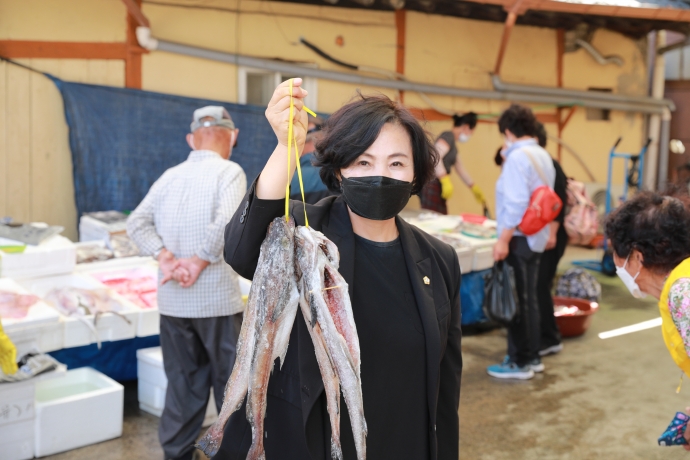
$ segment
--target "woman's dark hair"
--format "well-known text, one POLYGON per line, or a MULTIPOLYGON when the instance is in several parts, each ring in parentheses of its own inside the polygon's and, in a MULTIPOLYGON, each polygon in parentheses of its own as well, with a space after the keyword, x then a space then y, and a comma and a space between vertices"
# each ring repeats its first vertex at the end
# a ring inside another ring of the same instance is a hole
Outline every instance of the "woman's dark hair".
POLYGON ((627 258, 635 248, 643 255, 643 266, 652 271, 663 274, 672 271, 677 265, 690 256, 690 198, 685 194, 675 191, 663 193, 645 191, 639 193, 610 214, 606 221, 605 230, 616 254, 622 258, 627 258))
POLYGON ((474 129, 477 125, 478 117, 476 113, 472 112, 467 112, 461 116, 456 114, 452 115, 453 121, 453 126, 458 127, 464 125, 468 125, 470 129, 474 129))
POLYGON ((502 156, 503 147, 499 147, 494 158, 494 161, 496 165, 497 166, 501 167, 504 161, 503 154, 502 156))
POLYGON ((535 129, 535 136, 540 147, 545 148, 547 144, 547 134, 544 124, 536 120, 535 129))
POLYGON ((507 129, 518 138, 526 136, 535 137, 536 133, 536 125, 537 121, 531 109, 517 104, 513 104, 502 114, 498 121, 499 131, 504 135, 507 129))
POLYGON ((417 194, 431 180, 435 177, 435 168, 439 157, 428 134, 410 112, 405 108, 382 95, 368 96, 360 94, 355 100, 343 106, 328 118, 322 128, 323 136, 316 144, 316 149, 314 165, 320 167, 320 176, 325 185, 332 191, 340 191, 340 183, 338 176, 340 170, 349 166, 375 142, 383 126, 387 123, 398 124, 408 133, 412 145, 414 174, 412 193, 417 194))

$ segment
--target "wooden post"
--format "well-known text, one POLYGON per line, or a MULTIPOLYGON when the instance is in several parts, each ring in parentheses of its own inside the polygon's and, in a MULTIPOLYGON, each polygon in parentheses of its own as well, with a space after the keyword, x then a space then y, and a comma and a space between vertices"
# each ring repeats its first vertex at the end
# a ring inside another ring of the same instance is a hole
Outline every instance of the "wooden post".
MULTIPOLYGON (((406 12, 403 8, 395 11, 395 18, 397 35, 396 44, 396 72, 400 74, 405 74, 405 47, 406 25, 406 12)), ((402 105, 404 102, 404 91, 399 91, 398 96, 399 101, 402 105)))
MULTIPOLYGON (((128 3, 134 3, 140 8, 141 4, 141 0, 124 0, 125 5, 128 6, 127 21, 127 37, 128 53, 125 62, 125 86, 128 88, 142 89, 142 55, 144 51, 138 44, 136 36, 136 29, 140 24, 141 19, 132 13, 132 9, 128 3)), ((148 22, 142 13, 141 16, 148 22)))

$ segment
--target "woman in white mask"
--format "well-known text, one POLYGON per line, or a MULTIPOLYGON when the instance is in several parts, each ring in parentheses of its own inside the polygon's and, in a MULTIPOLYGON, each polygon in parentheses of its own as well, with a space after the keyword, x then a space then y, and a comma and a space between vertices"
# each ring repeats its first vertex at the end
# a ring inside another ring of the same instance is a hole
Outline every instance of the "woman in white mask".
MULTIPOLYGON (((617 273, 634 298, 642 298, 649 295, 659 300, 659 307, 662 319, 662 331, 665 343, 673 359, 686 375, 690 376, 690 233, 688 229, 690 222, 690 198, 686 195, 669 196, 654 192, 642 192, 626 202, 611 214, 606 223, 606 233, 612 244, 617 273)), ((686 431, 685 437, 690 441, 690 431, 686 431)))
POLYGON ((469 141, 474 132, 477 122, 477 113, 469 112, 461 116, 453 115, 453 126, 452 130, 441 133, 434 144, 441 159, 436 167, 436 180, 431 181, 422 191, 420 198, 422 208, 431 210, 447 215, 447 206, 446 201, 453 195, 453 187, 450 174, 453 168, 464 183, 469 187, 478 203, 485 207, 485 198, 483 193, 464 167, 459 157, 456 142, 465 143, 469 141))

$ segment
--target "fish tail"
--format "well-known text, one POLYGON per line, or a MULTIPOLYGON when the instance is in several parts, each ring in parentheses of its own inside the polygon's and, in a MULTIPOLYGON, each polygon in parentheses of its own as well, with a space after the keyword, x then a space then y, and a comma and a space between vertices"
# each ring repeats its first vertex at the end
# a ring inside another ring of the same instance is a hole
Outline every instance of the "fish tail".
POLYGON ((207 457, 211 457, 215 456, 219 449, 223 436, 223 431, 225 423, 219 418, 208 430, 195 446, 195 447, 203 452, 207 457))
POLYGON ((85 318, 81 316, 77 316, 77 317, 80 321, 84 323, 91 332, 96 340, 97 346, 97 347, 100 351, 101 347, 101 341, 97 330, 95 326, 96 318, 95 316, 94 321, 94 325, 85 318))

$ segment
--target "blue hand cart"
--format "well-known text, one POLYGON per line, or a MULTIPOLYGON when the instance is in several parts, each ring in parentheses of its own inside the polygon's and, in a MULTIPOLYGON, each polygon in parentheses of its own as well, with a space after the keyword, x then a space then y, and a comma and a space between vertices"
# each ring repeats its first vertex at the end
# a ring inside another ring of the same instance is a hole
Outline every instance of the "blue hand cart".
MULTIPOLYGON (((609 152, 605 210, 605 214, 607 217, 614 208, 612 192, 612 184, 613 166, 615 158, 624 160, 624 178, 622 194, 618 197, 621 202, 626 200, 631 189, 641 190, 642 185, 645 155, 651 142, 651 138, 649 138, 642 148, 639 153, 629 153, 615 152, 622 139, 620 136, 609 152)), ((614 276, 616 273, 616 267, 613 260, 613 253, 605 237, 603 246, 604 254, 601 260, 591 260, 573 261, 574 265, 587 269, 600 272, 609 276, 614 276)))

